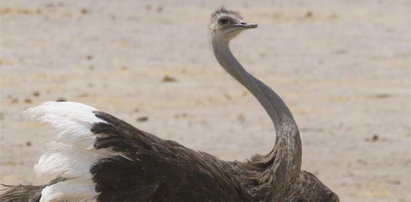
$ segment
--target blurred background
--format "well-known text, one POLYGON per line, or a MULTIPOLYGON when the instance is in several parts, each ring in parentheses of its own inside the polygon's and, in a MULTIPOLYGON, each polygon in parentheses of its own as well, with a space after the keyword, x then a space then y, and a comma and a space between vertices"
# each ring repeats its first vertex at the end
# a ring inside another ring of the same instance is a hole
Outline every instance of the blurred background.
POLYGON ((303 169, 312 172, 340 196, 341 201, 411 201, 411 61, 410 0, 366 0, 287 0, 261 1, 231 0, 219 1, 201 0, 134 0, 74 1, 52 0, 1 0, 0 11, 1 21, 0 54, 1 78, 0 121, 0 183, 38 183, 32 170, 47 141, 52 138, 53 131, 45 125, 24 120, 20 112, 49 100, 66 100, 82 102, 117 116, 139 128, 153 133, 162 138, 175 140, 191 148, 207 152, 226 160, 243 160, 256 153, 268 153, 274 144, 275 133, 268 117, 252 95, 225 73, 215 60, 211 50, 208 27, 210 14, 221 5, 240 12, 246 21, 258 23, 259 28, 244 32, 232 42, 232 50, 247 70, 271 86, 288 104, 300 128, 303 145, 303 169))

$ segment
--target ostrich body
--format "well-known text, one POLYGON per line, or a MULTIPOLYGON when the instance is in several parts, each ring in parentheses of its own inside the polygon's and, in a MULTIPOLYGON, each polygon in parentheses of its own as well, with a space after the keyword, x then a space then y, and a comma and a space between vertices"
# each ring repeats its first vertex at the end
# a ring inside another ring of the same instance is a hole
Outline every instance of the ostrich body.
POLYGON ((121 120, 87 105, 71 102, 47 102, 37 107, 28 110, 27 113, 38 120, 52 124, 60 132, 41 157, 35 168, 38 173, 51 180, 49 184, 38 186, 27 185, 9 186, 7 191, 0 196, 0 201, 173 201, 222 201, 226 202, 251 201, 274 201, 278 202, 305 201, 339 201, 338 196, 325 186, 311 173, 301 170, 301 143, 298 128, 289 109, 279 96, 263 83, 247 72, 231 53, 229 46, 229 41, 244 30, 257 27, 256 24, 246 23, 236 12, 219 9, 212 14, 211 23, 212 47, 218 62, 228 73, 243 85, 256 97, 270 117, 275 127, 276 141, 272 150, 266 155, 257 155, 244 162, 221 160, 207 153, 194 151, 173 141, 161 139, 149 133, 140 130, 121 120))

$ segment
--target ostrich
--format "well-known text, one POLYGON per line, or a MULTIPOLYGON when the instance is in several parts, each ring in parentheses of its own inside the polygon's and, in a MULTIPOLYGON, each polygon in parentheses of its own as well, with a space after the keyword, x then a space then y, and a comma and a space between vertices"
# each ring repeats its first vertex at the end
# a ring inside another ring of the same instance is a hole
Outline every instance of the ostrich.
POLYGON ((234 161, 224 161, 204 152, 197 152, 171 140, 164 140, 144 131, 140 130, 113 116, 81 103, 69 102, 47 102, 37 107, 29 109, 26 113, 34 118, 52 124, 59 132, 55 140, 48 145, 47 150, 40 158, 34 169, 42 176, 51 180, 48 184, 39 186, 27 185, 7 186, 6 191, 0 197, 0 201, 170 201, 222 201, 226 202, 255 201, 295 202, 300 201, 330 202, 339 201, 338 196, 322 183, 312 174, 301 169, 301 160, 302 150, 298 128, 289 109, 279 96, 266 85, 247 72, 231 53, 229 46, 229 41, 246 29, 257 28, 257 24, 246 23, 238 13, 221 8, 215 11, 211 17, 211 27, 212 46, 216 59, 223 68, 254 95, 271 118, 276 131, 276 141, 272 150, 267 155, 256 155, 244 162, 234 161))

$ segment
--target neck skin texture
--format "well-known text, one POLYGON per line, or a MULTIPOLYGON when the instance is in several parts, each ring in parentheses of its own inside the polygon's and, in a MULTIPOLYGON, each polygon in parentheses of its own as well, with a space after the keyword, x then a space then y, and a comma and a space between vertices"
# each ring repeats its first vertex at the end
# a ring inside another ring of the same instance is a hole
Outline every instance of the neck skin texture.
POLYGON ((262 82, 247 72, 236 59, 231 52, 228 41, 219 39, 219 37, 213 36, 212 43, 214 53, 216 58, 222 67, 232 76, 250 91, 258 100, 270 117, 274 125, 276 133, 276 142, 274 148, 266 157, 261 163, 273 162, 269 169, 270 173, 258 180, 267 183, 273 181, 282 180, 282 182, 288 182, 292 183, 300 171, 301 163, 301 142, 297 126, 290 111, 286 105, 278 95, 262 82))

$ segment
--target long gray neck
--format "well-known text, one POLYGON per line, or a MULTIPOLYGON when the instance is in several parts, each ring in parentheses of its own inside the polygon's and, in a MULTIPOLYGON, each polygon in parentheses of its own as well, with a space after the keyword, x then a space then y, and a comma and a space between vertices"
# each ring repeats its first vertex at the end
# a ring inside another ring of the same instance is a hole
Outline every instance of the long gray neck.
MULTIPOLYGON (((269 161, 273 163, 273 167, 275 163, 279 168, 273 171, 274 175, 278 175, 276 180, 282 180, 277 178, 283 178, 283 180, 291 180, 291 178, 295 178, 299 174, 301 163, 301 142, 297 126, 289 109, 280 97, 261 81, 257 79, 246 71, 233 55, 229 47, 228 41, 220 40, 215 36, 212 41, 213 50, 216 58, 222 67, 232 76, 243 85, 256 97, 270 117, 274 125, 276 133, 276 142, 273 149, 264 161, 269 161)), ((266 176, 268 181, 270 177, 266 176)))

